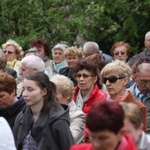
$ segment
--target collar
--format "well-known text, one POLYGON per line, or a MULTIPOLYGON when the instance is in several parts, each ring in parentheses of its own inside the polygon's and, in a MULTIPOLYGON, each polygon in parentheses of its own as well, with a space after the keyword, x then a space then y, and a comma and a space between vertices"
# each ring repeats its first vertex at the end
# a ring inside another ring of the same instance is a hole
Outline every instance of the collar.
POLYGON ((138 96, 140 92, 140 91, 137 86, 136 84, 135 91, 135 96, 138 97, 138 96))

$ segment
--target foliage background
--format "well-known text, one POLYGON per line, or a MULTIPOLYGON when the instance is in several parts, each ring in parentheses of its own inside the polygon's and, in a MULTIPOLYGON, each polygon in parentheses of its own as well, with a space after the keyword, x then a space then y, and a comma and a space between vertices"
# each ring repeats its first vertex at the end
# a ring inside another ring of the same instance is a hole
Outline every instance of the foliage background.
POLYGON ((144 49, 144 44, 143 44, 145 33, 150 30, 150 0, 108 0, 12 0, 0 0, 0 23, 1 21, 0 30, 0 43, 1 45, 6 42, 10 38, 15 40, 23 47, 24 51, 30 48, 30 43, 35 40, 40 39, 47 41, 51 49, 56 43, 62 41, 66 41, 70 45, 78 45, 82 46, 85 41, 94 41, 98 43, 100 47, 105 53, 109 53, 109 51, 113 43, 123 40, 130 43, 131 47, 131 55, 132 55, 141 51, 144 49))

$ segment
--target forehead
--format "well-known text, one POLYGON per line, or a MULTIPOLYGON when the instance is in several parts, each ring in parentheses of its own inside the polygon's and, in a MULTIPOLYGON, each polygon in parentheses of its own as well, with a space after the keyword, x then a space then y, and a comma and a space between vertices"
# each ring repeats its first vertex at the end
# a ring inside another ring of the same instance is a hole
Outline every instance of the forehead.
POLYGON ((108 130, 103 130, 105 131, 101 131, 93 132, 89 131, 89 135, 99 138, 102 137, 110 137, 115 136, 117 135, 113 132, 108 130))
POLYGON ((90 75, 90 71, 89 71, 85 69, 81 70, 79 70, 78 73, 87 73, 88 74, 89 73, 90 75))
POLYGON ((14 50, 15 52, 15 47, 12 45, 8 45, 8 47, 7 45, 5 49, 8 50, 14 50))
POLYGON ((118 47, 117 47, 113 50, 116 51, 126 51, 126 47, 124 46, 120 46, 118 47))
POLYGON ((63 51, 59 49, 54 49, 54 53, 62 53, 63 55, 63 51))
POLYGON ((23 86, 26 87, 33 87, 38 86, 36 82, 37 81, 30 80, 25 78, 23 81, 23 86))

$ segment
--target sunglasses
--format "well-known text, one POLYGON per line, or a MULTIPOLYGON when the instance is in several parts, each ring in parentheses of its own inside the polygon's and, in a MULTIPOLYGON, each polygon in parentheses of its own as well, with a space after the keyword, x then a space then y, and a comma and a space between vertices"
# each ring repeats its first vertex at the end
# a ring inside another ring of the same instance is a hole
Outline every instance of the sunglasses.
POLYGON ((106 84, 107 80, 111 83, 115 83, 118 79, 124 79, 126 77, 124 76, 117 76, 113 75, 108 77, 103 77, 102 80, 103 83, 106 84))
POLYGON ((12 54, 16 52, 7 51, 5 50, 3 51, 6 55, 6 52, 8 54, 12 54))
POLYGON ((78 74, 77 73, 76 78, 80 78, 83 77, 85 79, 92 76, 93 75, 83 74, 78 74))
POLYGON ((122 55, 125 55, 125 52, 121 51, 119 52, 118 50, 118 52, 114 53, 114 55, 118 56, 120 52, 121 56, 122 55))

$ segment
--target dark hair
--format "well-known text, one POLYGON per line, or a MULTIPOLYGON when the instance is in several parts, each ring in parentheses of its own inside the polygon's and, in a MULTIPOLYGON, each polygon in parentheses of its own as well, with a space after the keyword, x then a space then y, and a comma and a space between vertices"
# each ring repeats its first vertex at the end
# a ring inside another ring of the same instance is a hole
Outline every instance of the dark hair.
POLYGON ((99 68, 96 67, 98 66, 94 64, 96 63, 92 63, 92 59, 90 62, 88 59, 81 59, 83 60, 79 60, 72 69, 75 77, 77 73, 81 70, 85 69, 91 73, 91 75, 99 77, 98 78, 96 82, 96 83, 100 89, 101 87, 99 80, 100 80, 99 73, 99 68))
POLYGON ((32 80, 36 82, 36 83, 40 88, 41 89, 43 90, 45 87, 47 91, 47 93, 44 98, 44 104, 42 110, 42 111, 46 111, 51 107, 49 106, 53 105, 57 106, 58 104, 58 100, 56 96, 56 87, 54 83, 50 81, 47 75, 43 72, 33 72, 28 75, 24 77, 28 80, 32 80))
POLYGON ((117 134, 119 130, 123 127, 124 123, 123 124, 124 116, 124 112, 122 107, 116 102, 109 102, 105 100, 104 100, 94 103, 94 104, 91 108, 87 116, 87 121, 86 119, 87 125, 90 131, 95 132, 99 131, 108 130, 116 134, 117 134))
POLYGON ((41 47, 45 48, 44 49, 45 55, 48 56, 50 55, 50 50, 48 45, 45 41, 41 40, 38 40, 31 43, 32 48, 33 47, 36 47, 37 49, 41 47))
POLYGON ((144 57, 142 57, 138 59, 137 60, 131 68, 132 68, 132 74, 135 74, 139 72, 139 67, 138 66, 143 63, 150 63, 150 58, 146 56, 144 57))
POLYGON ((14 77, 6 73, 2 73, 1 71, 0 76, 0 91, 4 91, 10 94, 15 90, 16 92, 17 87, 16 82, 14 77))

